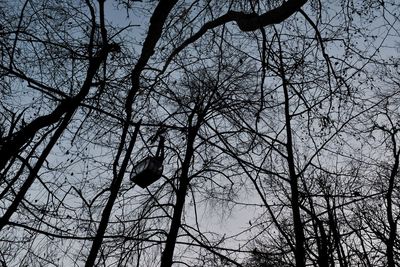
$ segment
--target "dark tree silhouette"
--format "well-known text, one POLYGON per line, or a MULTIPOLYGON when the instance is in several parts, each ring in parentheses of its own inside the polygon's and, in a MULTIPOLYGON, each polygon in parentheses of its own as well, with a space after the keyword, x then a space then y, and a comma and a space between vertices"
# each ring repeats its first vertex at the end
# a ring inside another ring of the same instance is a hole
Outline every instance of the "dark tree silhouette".
POLYGON ((395 1, 301 1, 171 0, 149 1, 114 0, 56 1, 25 0, 16 2, 0 1, 0 259, 3 266, 186 266, 397 266, 399 262, 399 189, 397 185, 400 158, 398 110, 399 99, 398 14, 399 4, 395 1), (135 167, 144 159, 157 156, 159 140, 163 140, 163 175, 147 186, 134 184, 135 167))

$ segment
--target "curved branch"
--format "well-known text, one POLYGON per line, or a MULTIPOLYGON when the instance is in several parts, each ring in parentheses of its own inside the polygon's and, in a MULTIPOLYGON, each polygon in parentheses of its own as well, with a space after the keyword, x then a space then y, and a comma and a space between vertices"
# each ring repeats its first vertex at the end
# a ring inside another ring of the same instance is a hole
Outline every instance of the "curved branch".
POLYGON ((282 22, 298 11, 308 0, 290 0, 285 2, 280 6, 265 13, 260 15, 254 13, 248 14, 243 12, 233 11, 229 11, 224 15, 220 17, 206 23, 201 27, 199 31, 187 39, 179 46, 174 50, 168 58, 162 72, 164 72, 174 57, 178 54, 189 45, 201 38, 207 31, 232 21, 236 22, 240 30, 247 32, 254 31, 260 28, 275 24, 278 24, 282 22))

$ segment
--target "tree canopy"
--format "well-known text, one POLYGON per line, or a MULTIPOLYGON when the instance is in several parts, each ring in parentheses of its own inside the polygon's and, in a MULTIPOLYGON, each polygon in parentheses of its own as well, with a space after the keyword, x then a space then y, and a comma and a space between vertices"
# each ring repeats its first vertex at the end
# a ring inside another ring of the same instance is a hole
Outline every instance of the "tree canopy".
POLYGON ((19 0, 0 2, 0 260, 2 266, 242 266, 341 266, 398 266, 400 262, 399 222, 400 208, 399 166, 400 162, 400 58, 399 54, 400 4, 393 0, 370 1, 262 0, 142 0, 19 0), (155 181, 149 185, 135 183, 139 174, 155 181))

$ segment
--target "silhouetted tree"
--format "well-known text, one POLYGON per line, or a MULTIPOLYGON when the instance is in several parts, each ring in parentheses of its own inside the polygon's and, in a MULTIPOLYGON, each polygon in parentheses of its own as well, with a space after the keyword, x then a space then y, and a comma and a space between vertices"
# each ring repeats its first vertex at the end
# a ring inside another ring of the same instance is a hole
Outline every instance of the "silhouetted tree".
POLYGON ((0 260, 3 266, 23 265, 186 266, 396 266, 399 261, 398 223, 399 209, 397 180, 399 163, 398 130, 398 112, 399 60, 395 51, 399 22, 397 1, 258 1, 220 1, 186 0, 134 1, 126 0, 44 1, 28 0, 13 2, 0 1, 0 240, 0 260), (160 139, 165 140, 163 159, 164 171, 161 178, 146 188, 140 188, 131 181, 136 164, 146 157, 155 156, 160 139), (221 215, 222 230, 214 221, 221 215))

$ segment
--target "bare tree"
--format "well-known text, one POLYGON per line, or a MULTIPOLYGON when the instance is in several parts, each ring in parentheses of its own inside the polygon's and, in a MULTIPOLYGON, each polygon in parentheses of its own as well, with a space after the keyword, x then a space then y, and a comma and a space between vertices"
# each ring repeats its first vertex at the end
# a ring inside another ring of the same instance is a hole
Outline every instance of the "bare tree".
POLYGON ((330 1, 203 1, 129 1, 32 1, 0 2, 0 237, 0 262, 6 266, 20 265, 189 266, 353 266, 396 265, 399 261, 398 226, 399 210, 397 181, 399 160, 397 111, 398 59, 392 56, 399 20, 395 10, 400 6, 393 0, 381 2, 330 1), (146 158, 159 157, 161 148, 166 153, 162 155, 163 173, 160 179, 142 189, 135 182, 136 167, 146 158), (214 223, 219 214, 225 224, 222 230, 214 223))

